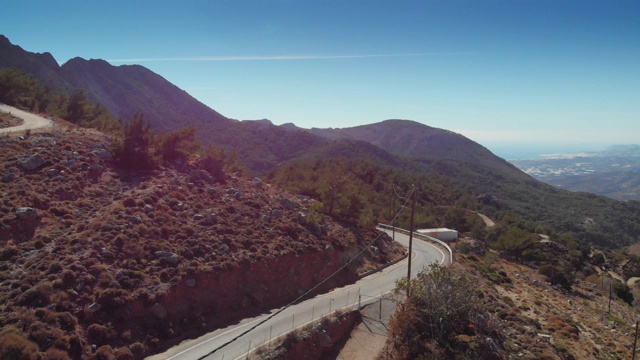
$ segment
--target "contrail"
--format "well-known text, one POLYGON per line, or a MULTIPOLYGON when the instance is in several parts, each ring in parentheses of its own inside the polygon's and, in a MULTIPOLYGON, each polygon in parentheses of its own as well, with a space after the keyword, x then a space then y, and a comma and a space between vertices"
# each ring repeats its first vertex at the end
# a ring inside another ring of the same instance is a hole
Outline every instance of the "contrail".
POLYGON ((405 53, 403 54, 372 54, 350 55, 284 55, 262 56, 222 56, 200 57, 157 58, 142 58, 116 59, 106 60, 109 62, 178 62, 231 61, 263 61, 286 60, 304 60, 327 59, 346 59, 369 58, 400 57, 413 57, 433 55, 460 55, 469 53, 405 53))

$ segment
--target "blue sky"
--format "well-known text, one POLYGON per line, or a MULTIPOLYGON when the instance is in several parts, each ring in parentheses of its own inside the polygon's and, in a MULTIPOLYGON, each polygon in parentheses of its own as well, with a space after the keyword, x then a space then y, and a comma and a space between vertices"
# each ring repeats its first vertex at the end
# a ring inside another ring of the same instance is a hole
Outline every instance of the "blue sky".
POLYGON ((73 57, 108 59, 113 65, 140 64, 156 72, 212 108, 229 117, 242 120, 267 118, 278 124, 292 122, 301 127, 350 127, 394 118, 414 120, 428 125, 458 132, 492 149, 518 147, 594 149, 613 144, 640 143, 640 1, 564 1, 560 0, 456 1, 299 0, 221 1, 59 1, 4 0, 0 32, 27 51, 50 52, 61 64, 73 57))

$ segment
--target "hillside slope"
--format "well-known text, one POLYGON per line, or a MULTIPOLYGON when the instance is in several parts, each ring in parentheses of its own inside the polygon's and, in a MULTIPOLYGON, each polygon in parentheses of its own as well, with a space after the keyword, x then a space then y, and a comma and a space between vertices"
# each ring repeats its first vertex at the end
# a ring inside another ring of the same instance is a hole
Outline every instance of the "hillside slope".
MULTIPOLYGON (((73 359, 88 358, 99 353, 132 353, 135 358, 156 352, 186 337, 193 337, 228 323, 287 303, 344 265, 377 236, 377 231, 352 223, 341 224, 311 210, 315 201, 305 197, 287 193, 257 179, 248 179, 229 174, 222 183, 195 162, 163 166, 151 172, 126 171, 115 166, 106 150, 109 141, 102 133, 63 131, 33 135, 24 139, 0 137, 0 162, 2 166, 2 201, 0 209, 0 298, 4 300, 0 312, 0 345, 10 342, 22 344, 30 354, 45 353, 49 359, 62 352, 73 359)), ((403 250, 388 238, 380 238, 375 243, 377 251, 368 251, 325 285, 324 290, 351 281, 360 273, 402 256, 403 250)))
POLYGON ((204 127, 215 125, 221 126, 228 125, 231 121, 200 102, 159 75, 139 65, 130 65, 114 66, 103 60, 87 60, 80 58, 74 58, 62 65, 60 75, 74 88, 83 89, 91 100, 102 103, 115 116, 126 120, 131 119, 136 112, 142 112, 154 127, 164 130, 174 130, 185 126, 204 127))
POLYGON ((470 166, 476 164, 486 171, 522 180, 529 178, 511 164, 495 155, 483 146, 461 135, 448 130, 434 128, 411 120, 386 120, 381 122, 349 128, 337 129, 320 129, 314 128, 307 131, 331 139, 350 139, 368 142, 393 154, 397 154, 424 159, 436 159, 440 161, 451 161, 462 162, 470 166))
MULTIPOLYGON (((421 181, 442 183, 442 177, 448 180, 447 193, 461 192, 477 198, 475 202, 466 202, 466 207, 478 209, 499 217, 505 216, 510 213, 537 224, 549 227, 558 231, 577 233, 583 241, 602 247, 620 247, 635 242, 640 233, 640 225, 636 220, 640 215, 640 202, 623 202, 587 193, 561 190, 535 179, 492 153, 482 146, 458 134, 405 120, 389 120, 379 123, 343 129, 313 129, 308 131, 333 139, 349 139, 369 142, 386 150, 395 157, 395 161, 389 161, 387 157, 367 158, 383 168, 390 168, 399 173, 420 174, 425 178, 421 181)), ((432 205, 438 204, 432 200, 439 198, 439 194, 428 190, 423 201, 432 205)), ((362 159, 355 150, 344 151, 345 156, 354 159, 362 159)), ((340 152, 323 150, 325 154, 335 155, 340 152)), ((322 153, 318 152, 315 159, 323 159, 322 153)), ((288 178, 298 178, 289 173, 288 178)), ((291 172, 290 167, 283 170, 291 172)), ((284 171, 280 169, 275 173, 284 171)))

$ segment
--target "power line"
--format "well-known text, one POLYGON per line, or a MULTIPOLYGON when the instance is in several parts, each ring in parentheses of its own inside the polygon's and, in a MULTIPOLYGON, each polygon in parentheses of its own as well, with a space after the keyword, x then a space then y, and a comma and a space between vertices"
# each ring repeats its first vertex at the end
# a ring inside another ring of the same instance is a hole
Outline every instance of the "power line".
MULTIPOLYGON (((288 308, 296 304, 312 292, 325 283, 330 279, 348 266, 360 256, 380 238, 386 232, 382 232, 360 251, 357 255, 352 258, 340 268, 294 300, 269 316, 235 337, 204 355, 198 358, 197 360, 202 360, 241 338, 242 337, 273 318, 288 308)), ((401 210, 397 212, 393 219, 394 221, 412 196, 415 186, 410 195, 406 199, 401 210)))

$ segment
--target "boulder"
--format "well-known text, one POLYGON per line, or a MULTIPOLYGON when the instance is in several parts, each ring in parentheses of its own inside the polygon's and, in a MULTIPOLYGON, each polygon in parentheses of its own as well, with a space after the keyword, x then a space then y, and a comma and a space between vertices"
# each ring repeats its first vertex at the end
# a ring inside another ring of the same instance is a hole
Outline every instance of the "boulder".
POLYGON ((71 160, 65 162, 65 164, 70 170, 74 171, 78 169, 78 165, 76 160, 75 159, 71 159, 71 160))
POLYGON ((217 217, 216 213, 212 213, 207 215, 206 216, 204 219, 203 225, 213 225, 217 223, 217 217))
POLYGON ((181 211, 185 210, 185 204, 181 202, 179 202, 176 204, 171 206, 172 210, 177 211, 181 211))
POLYGON ((20 208, 16 208, 15 212, 17 217, 21 220, 29 220, 38 218, 38 214, 37 210, 29 207, 18 207, 20 208))
POLYGON ((270 214, 273 218, 278 219, 282 218, 283 214, 282 210, 278 209, 273 209, 270 214))
POLYGON ((199 221, 205 219, 205 216, 201 214, 197 214, 193 215, 193 220, 195 221, 199 221))
POLYGON ((7 183, 9 183, 15 181, 18 177, 18 175, 14 173, 10 172, 8 173, 4 173, 2 176, 2 182, 7 183))
POLYGON ((302 212, 298 212, 297 216, 297 220, 299 224, 305 224, 307 222, 306 217, 306 215, 302 212))
POLYGON ((137 214, 131 217, 131 222, 135 224, 139 224, 143 223, 143 220, 141 216, 137 214))
POLYGON ((26 171, 32 171, 37 169, 42 166, 45 162, 43 158, 38 154, 34 154, 21 161, 18 165, 19 165, 19 167, 26 171))
POLYGON ((97 176, 101 175, 104 170, 104 168, 98 164, 90 164, 88 167, 87 171, 88 171, 90 175, 97 176))
POLYGON ((294 210, 300 207, 300 206, 301 205, 294 201, 283 197, 280 197, 277 199, 279 202, 285 209, 290 210, 294 210))
POLYGON ((214 181, 213 177, 206 171, 204 170, 193 170, 190 172, 190 176, 193 181, 196 181, 201 180, 209 183, 214 181))
POLYGON ((170 265, 175 266, 179 263, 180 257, 175 253, 167 251, 156 251, 155 254, 162 261, 164 261, 170 265))
POLYGON ((92 153, 98 157, 106 161, 110 161, 113 160, 113 156, 110 152, 105 149, 97 149, 92 152, 92 153))

